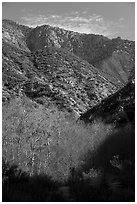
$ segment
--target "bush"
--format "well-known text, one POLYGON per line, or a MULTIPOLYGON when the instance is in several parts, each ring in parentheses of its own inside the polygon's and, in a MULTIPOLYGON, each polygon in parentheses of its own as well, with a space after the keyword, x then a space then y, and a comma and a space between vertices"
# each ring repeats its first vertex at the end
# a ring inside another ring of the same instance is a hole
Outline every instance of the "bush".
POLYGON ((85 125, 81 123, 77 123, 74 118, 67 113, 60 111, 53 106, 45 107, 41 105, 38 105, 25 97, 14 99, 3 106, 3 152, 4 164, 8 166, 3 168, 3 200, 10 201, 82 201, 134 201, 134 142, 135 138, 134 131, 134 124, 128 124, 127 126, 120 128, 114 128, 113 125, 107 125, 100 121, 96 121, 91 125, 85 125), (61 187, 67 191, 67 197, 64 197, 59 189, 61 187), (42 189, 46 189, 44 194, 42 189), (28 174, 20 173, 22 172, 26 172, 28 174), (6 164, 10 161, 10 165, 6 164), (24 198, 21 200, 20 197, 24 198))
POLYGON ((107 126, 100 122, 95 123, 91 126, 86 126, 83 124, 77 124, 74 119, 66 119, 69 118, 66 113, 59 111, 54 107, 46 108, 41 105, 37 107, 33 102, 26 98, 19 98, 10 102, 10 103, 3 107, 3 157, 7 160, 19 165, 22 170, 30 173, 31 175, 36 174, 45 173, 51 176, 56 180, 65 180, 69 177, 71 169, 80 167, 84 162, 84 156, 89 150, 94 152, 97 148, 104 140, 109 135, 113 128, 112 126, 107 126))

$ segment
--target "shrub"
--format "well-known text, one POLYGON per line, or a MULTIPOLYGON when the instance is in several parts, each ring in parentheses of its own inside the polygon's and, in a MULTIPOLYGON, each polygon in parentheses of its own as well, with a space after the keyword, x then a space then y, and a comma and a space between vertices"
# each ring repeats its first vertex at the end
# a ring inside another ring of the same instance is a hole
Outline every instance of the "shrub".
POLYGON ((66 113, 59 111, 54 107, 45 108, 43 105, 38 106, 34 103, 25 97, 21 98, 15 99, 5 106, 3 108, 3 157, 12 162, 19 165, 22 170, 30 173, 31 175, 36 174, 45 173, 50 176, 51 176, 56 180, 65 180, 69 177, 71 168, 78 168, 84 164, 85 156, 88 151, 94 152, 98 147, 110 133, 114 127, 108 125, 106 126, 101 122, 97 122, 91 126, 86 126, 83 124, 77 124, 74 119, 70 120, 66 113))
POLYGON ((20 197, 23 197, 25 201, 65 201, 63 197, 58 193, 59 187, 67 185, 65 189, 69 189, 71 197, 66 199, 78 201, 134 201, 134 128, 134 124, 128 124, 127 126, 120 128, 114 128, 113 125, 107 125, 100 121, 96 121, 91 125, 85 125, 81 123, 76 123, 75 119, 68 114, 57 109, 53 106, 45 107, 41 105, 37 105, 26 97, 13 99, 13 100, 3 106, 3 157, 6 162, 10 161, 10 166, 13 168, 3 168, 3 179, 4 183, 3 190, 4 200, 8 195, 9 201, 20 201, 20 197), (28 174, 21 174, 22 171, 28 174), (9 180, 7 175, 11 175, 9 180), (43 194, 44 187, 46 193, 43 194))

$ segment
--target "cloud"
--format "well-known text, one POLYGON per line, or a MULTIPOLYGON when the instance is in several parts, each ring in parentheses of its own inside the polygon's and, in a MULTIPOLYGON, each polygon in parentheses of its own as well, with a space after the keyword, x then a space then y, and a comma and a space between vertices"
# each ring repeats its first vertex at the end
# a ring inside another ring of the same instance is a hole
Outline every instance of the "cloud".
POLYGON ((71 16, 69 20, 73 22, 83 22, 87 23, 90 22, 90 19, 85 18, 76 16, 77 17, 71 18, 71 16))
POLYGON ((60 27, 65 29, 70 30, 77 32, 84 33, 88 33, 104 35, 111 38, 113 37, 117 37, 118 36, 120 31, 124 25, 123 24, 123 18, 121 18, 116 21, 105 20, 102 15, 92 14, 92 15, 88 13, 85 11, 81 13, 77 12, 73 12, 65 14, 55 15, 57 14, 52 15, 48 15, 30 14, 21 17, 21 23, 27 25, 31 27, 34 27, 46 24, 48 24, 52 26, 55 26, 60 27))
POLYGON ((99 22, 103 21, 103 18, 99 17, 101 18, 97 18, 96 21, 99 22))

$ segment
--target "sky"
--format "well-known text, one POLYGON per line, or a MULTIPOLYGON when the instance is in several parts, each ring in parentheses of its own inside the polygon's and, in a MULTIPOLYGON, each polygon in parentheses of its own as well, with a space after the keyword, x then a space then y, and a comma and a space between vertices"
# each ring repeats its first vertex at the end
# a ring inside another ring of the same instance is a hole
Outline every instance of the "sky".
POLYGON ((132 2, 38 2, 2 2, 2 19, 9 19, 19 23, 25 25, 32 27, 39 26, 45 24, 56 26, 69 30, 76 31, 76 32, 85 33, 98 34, 106 36, 110 38, 120 37, 124 39, 135 40, 135 4, 132 2))

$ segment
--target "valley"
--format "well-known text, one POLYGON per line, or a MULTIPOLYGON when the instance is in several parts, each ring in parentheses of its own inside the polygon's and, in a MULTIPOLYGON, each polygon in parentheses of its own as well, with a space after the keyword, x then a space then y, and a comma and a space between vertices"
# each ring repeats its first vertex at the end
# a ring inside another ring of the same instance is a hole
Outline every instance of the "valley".
POLYGON ((37 26, 36 28, 31 28, 14 22, 10 20, 2 20, 2 27, 2 130, 3 134, 2 138, 3 176, 3 201, 41 202, 45 201, 50 202, 60 201, 79 202, 83 201, 104 202, 108 201, 112 202, 119 201, 125 202, 134 201, 134 195, 135 131, 135 41, 125 40, 119 37, 111 39, 102 35, 88 34, 80 33, 48 25, 37 26))

